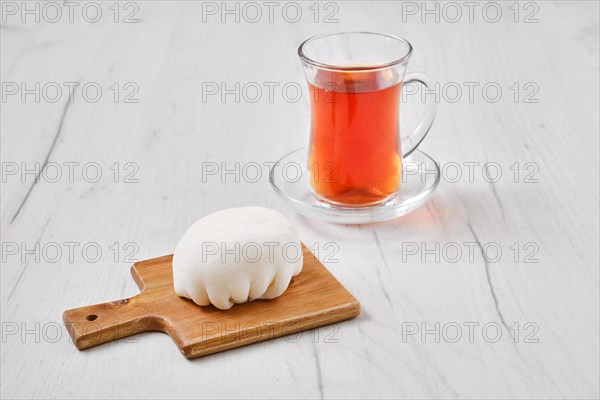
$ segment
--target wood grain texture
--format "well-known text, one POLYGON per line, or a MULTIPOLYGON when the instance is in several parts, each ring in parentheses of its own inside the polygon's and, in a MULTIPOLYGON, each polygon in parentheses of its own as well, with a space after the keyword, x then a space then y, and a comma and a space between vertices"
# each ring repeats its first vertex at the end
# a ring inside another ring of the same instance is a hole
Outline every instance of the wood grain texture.
POLYGON ((64 311, 63 318, 75 345, 80 350, 147 331, 161 331, 170 335, 185 358, 193 358, 326 325, 356 317, 360 311, 360 304, 334 277, 304 245, 304 263, 302 273, 294 278, 282 296, 271 300, 259 300, 236 305, 231 310, 220 310, 212 306, 200 307, 190 300, 177 296, 173 289, 172 266, 172 256, 166 256, 136 263, 132 266, 131 273, 141 291, 139 295, 126 299, 64 311))

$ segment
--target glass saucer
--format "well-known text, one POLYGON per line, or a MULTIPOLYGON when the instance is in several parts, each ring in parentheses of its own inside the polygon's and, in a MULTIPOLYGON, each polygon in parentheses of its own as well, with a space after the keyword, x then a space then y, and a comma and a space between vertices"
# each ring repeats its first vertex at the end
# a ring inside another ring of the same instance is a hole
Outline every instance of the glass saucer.
POLYGON ((383 202, 372 206, 355 207, 334 205, 320 198, 312 192, 309 180, 310 172, 307 165, 308 155, 308 146, 293 151, 285 155, 270 169, 270 182, 277 194, 281 196, 294 211, 307 217, 340 224, 362 224, 385 221, 405 215, 413 211, 425 203, 432 195, 440 180, 440 170, 435 160, 422 151, 416 150, 403 160, 402 182, 400 190, 383 202))

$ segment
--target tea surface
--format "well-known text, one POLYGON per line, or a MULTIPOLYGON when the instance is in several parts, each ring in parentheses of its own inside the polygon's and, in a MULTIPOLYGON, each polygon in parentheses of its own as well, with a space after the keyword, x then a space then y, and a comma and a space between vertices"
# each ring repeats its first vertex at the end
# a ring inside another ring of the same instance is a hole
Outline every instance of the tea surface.
POLYGON ((311 138, 308 165, 311 172, 311 185, 318 195, 334 203, 353 205, 364 205, 375 204, 384 200, 398 190, 400 185, 401 167, 402 162, 399 139, 399 108, 401 84, 390 70, 361 72, 320 71, 315 85, 309 84, 312 112, 311 138))

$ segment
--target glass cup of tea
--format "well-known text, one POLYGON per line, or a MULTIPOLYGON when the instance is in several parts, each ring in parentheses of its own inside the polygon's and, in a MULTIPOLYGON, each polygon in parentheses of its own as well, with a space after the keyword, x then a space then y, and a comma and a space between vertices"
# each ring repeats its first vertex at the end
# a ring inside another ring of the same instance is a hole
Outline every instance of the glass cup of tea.
POLYGON ((387 34, 366 32, 343 32, 318 35, 308 39, 301 44, 298 50, 309 86, 311 109, 311 129, 308 162, 312 190, 319 198, 332 205, 346 207, 366 207, 384 203, 400 189, 402 177, 402 160, 417 148, 432 126, 437 106, 434 100, 427 101, 424 115, 414 131, 406 135, 400 135, 399 120, 402 85, 415 82, 423 85, 430 91, 434 85, 433 79, 424 73, 412 72, 405 75, 406 67, 412 52, 412 46, 406 39, 387 34))

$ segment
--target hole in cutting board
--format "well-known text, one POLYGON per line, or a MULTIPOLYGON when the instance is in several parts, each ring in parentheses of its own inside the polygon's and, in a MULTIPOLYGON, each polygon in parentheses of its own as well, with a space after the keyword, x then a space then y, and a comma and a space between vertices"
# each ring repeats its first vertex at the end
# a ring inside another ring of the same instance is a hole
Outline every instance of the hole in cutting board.
POLYGON ((98 317, 97 315, 93 314, 86 316, 86 320, 91 321, 93 321, 97 319, 98 317))

